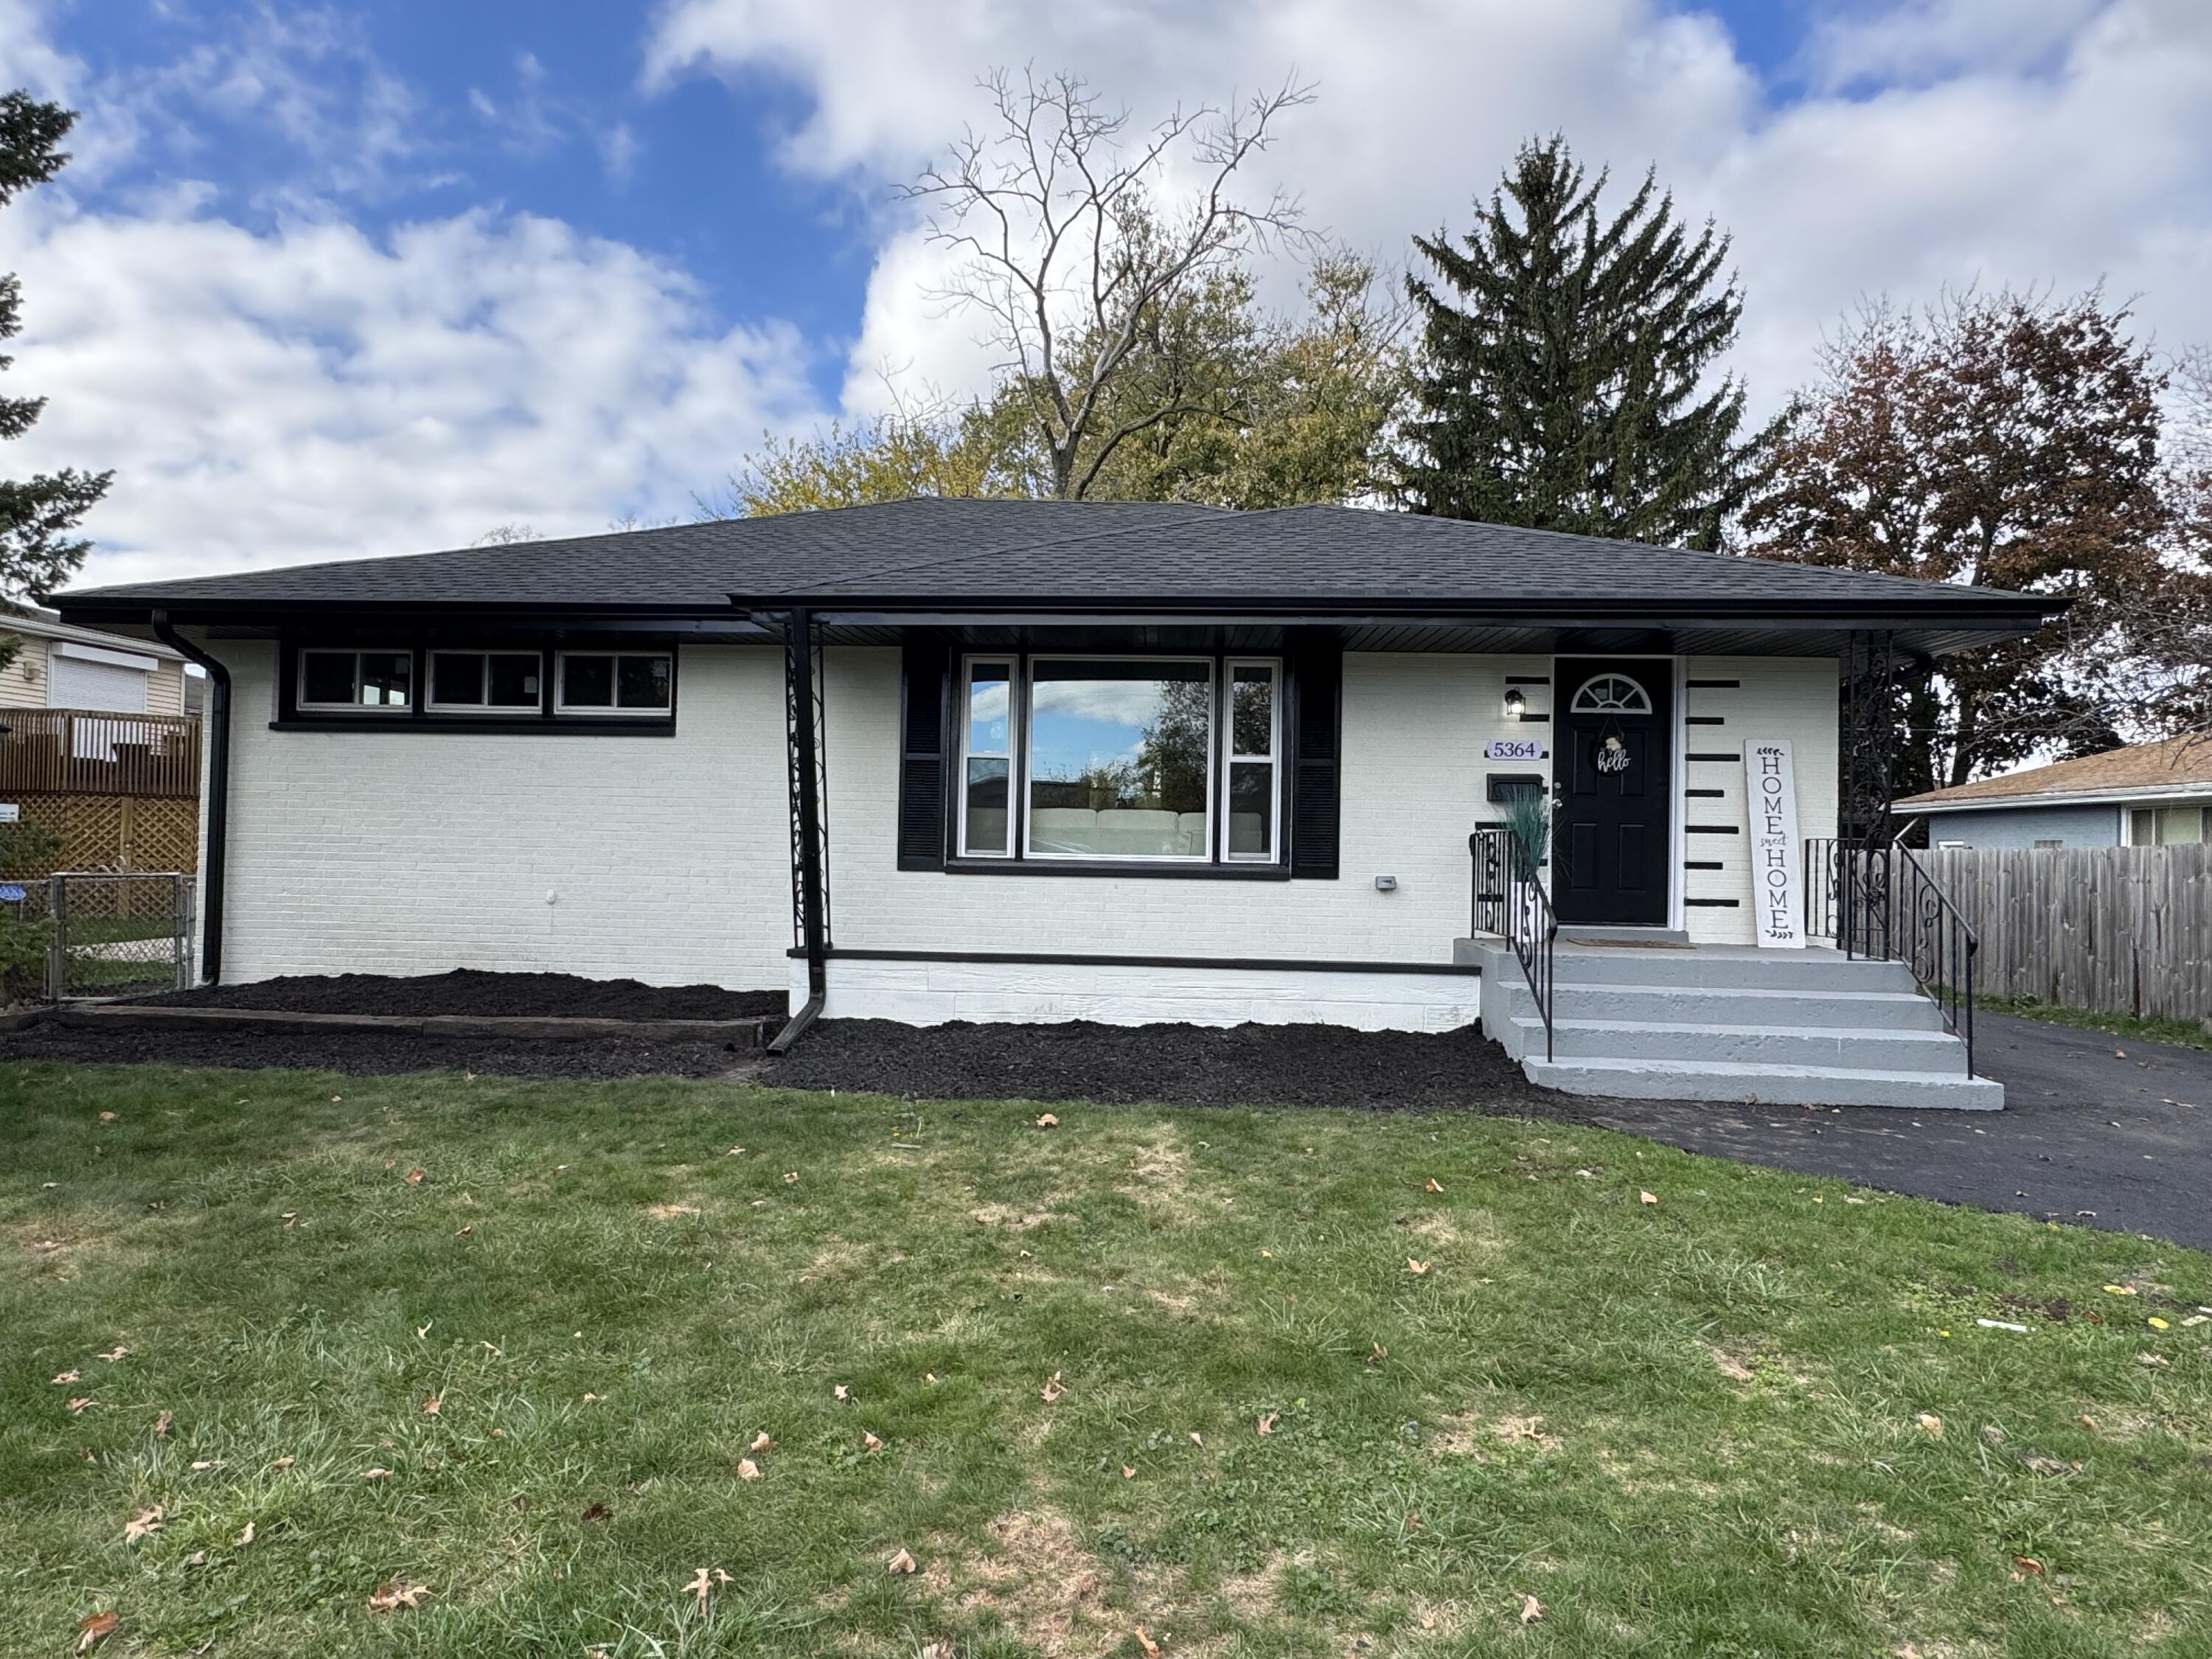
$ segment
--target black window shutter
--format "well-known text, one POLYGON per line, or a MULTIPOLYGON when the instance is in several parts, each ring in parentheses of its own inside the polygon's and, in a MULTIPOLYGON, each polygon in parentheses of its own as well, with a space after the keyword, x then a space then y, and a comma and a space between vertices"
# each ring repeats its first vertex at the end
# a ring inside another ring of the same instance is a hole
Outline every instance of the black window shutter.
POLYGON ((946 720, 948 652, 941 643, 912 642, 902 651, 902 693, 896 866, 901 870, 943 870, 945 862, 947 786, 946 720))
POLYGON ((1290 786, 1291 873, 1295 878, 1336 879, 1339 875, 1341 751, 1340 697, 1342 650, 1331 645, 1313 645, 1300 649, 1291 658, 1291 681, 1295 701, 1295 733, 1290 786))

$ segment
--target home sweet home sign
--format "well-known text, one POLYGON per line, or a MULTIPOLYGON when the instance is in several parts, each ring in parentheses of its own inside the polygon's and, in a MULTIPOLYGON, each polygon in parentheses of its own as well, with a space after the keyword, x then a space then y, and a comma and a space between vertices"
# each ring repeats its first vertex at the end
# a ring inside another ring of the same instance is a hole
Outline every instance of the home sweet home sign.
POLYGON ((1757 945, 1768 948, 1804 948, 1803 899, 1798 832, 1798 817, 1791 748, 1788 739, 1747 739, 1743 743, 1754 937, 1757 945))

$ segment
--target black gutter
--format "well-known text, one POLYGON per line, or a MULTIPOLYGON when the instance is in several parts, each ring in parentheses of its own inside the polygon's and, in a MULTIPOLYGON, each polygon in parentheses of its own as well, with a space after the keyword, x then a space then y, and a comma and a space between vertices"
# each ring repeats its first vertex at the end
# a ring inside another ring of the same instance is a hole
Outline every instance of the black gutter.
POLYGON ((791 610, 783 619, 787 691, 791 712, 792 775, 800 932, 807 967, 809 995, 805 1002, 767 1047, 772 1055, 786 1053, 820 1015, 826 1002, 828 946, 823 892, 815 694, 816 674, 811 614, 802 607, 791 610))
POLYGON ((157 639, 204 669, 210 681, 205 724, 208 749, 208 785, 204 798, 205 846, 202 872, 205 901, 201 919, 203 981, 212 985, 221 981, 227 836, 228 781, 231 706, 231 678, 226 666, 205 651, 177 634, 165 610, 152 611, 149 623, 157 639))

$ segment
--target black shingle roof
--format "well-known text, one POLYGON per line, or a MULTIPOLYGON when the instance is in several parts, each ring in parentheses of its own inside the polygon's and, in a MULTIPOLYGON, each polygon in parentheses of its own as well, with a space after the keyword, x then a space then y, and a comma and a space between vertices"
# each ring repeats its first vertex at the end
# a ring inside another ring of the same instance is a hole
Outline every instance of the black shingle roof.
POLYGON ((1185 606, 1284 611, 1299 606, 1415 612, 1472 608, 1605 610, 1661 605, 1685 612, 1774 609, 1796 614, 1894 611, 1953 620, 2033 616, 2052 602, 1908 580, 1489 525, 1321 505, 1246 513, 1177 504, 922 499, 849 508, 83 590, 59 597, 65 613, 111 618, 159 606, 196 617, 291 608, 463 606, 533 611, 727 615, 731 605, 892 608, 1086 605, 1119 610, 1185 606))

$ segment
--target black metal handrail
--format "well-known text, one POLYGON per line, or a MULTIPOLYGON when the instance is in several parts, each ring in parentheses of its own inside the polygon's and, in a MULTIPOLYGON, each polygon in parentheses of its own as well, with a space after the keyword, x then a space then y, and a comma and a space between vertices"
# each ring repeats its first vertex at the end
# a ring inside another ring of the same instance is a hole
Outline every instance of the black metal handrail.
POLYGON ((1547 1062, 1553 1059, 1554 955, 1559 927, 1535 862, 1522 838, 1507 824, 1482 825, 1470 835, 1469 848, 1474 866, 1472 932, 1504 937, 1521 966, 1545 1030, 1547 1062))
POLYGON ((1973 1075, 1974 1022, 1974 963, 1980 945, 1974 930, 1932 875, 1909 849, 1893 842, 1874 844, 1840 838, 1808 841, 1805 845, 1805 907, 1807 936, 1832 939, 1849 957, 1905 963, 1920 990, 1935 1002, 1948 1030, 1963 1040, 1968 1075, 1973 1075))

